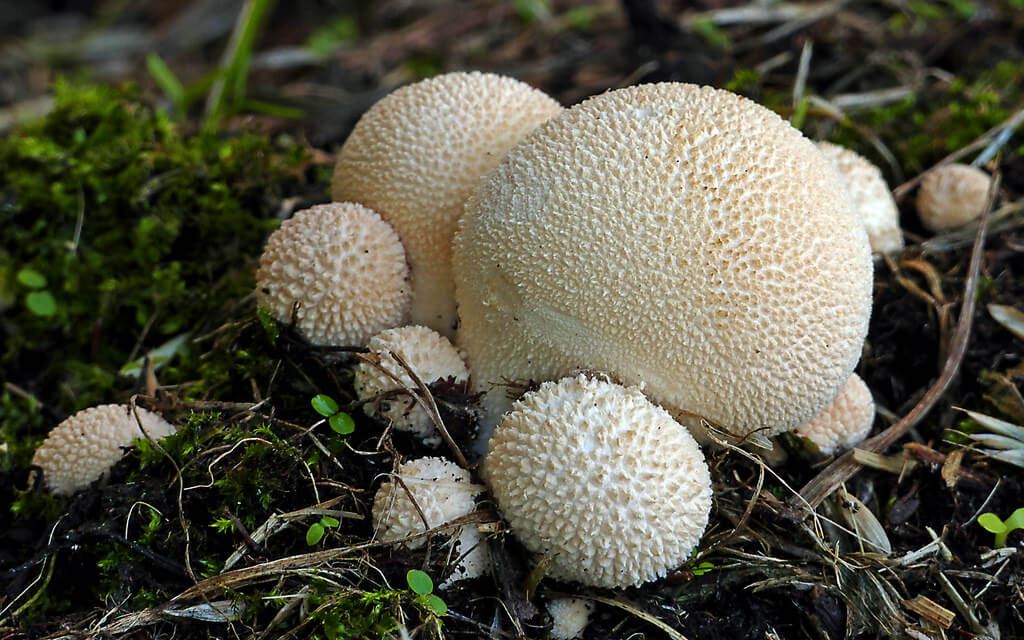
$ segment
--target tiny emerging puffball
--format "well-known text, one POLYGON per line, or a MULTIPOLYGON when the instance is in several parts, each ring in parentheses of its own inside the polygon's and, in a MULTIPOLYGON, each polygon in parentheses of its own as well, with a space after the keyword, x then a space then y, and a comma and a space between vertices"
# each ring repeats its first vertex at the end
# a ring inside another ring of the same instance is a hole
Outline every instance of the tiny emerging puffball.
POLYGON ((517 401, 493 434, 484 464, 485 478, 501 511, 512 531, 528 550, 548 560, 547 576, 598 587, 624 587, 654 580, 686 562, 704 532, 711 506, 711 478, 702 453, 689 432, 660 407, 649 401, 637 387, 626 387, 581 375, 543 384, 517 401))
POLYGON ((858 375, 853 374, 834 399, 823 411, 806 423, 795 429, 795 434, 810 440, 824 454, 831 455, 853 447, 865 439, 870 432, 875 417, 876 407, 869 388, 858 375))
POLYGON ((838 171, 841 182, 850 197, 853 212, 863 223, 867 232, 872 250, 876 253, 887 253, 901 250, 905 245, 899 222, 899 211, 891 192, 879 168, 867 159, 853 151, 832 143, 821 141, 815 145, 838 171))
MULTIPOLYGON (((475 497, 484 490, 482 486, 472 483, 469 472, 450 461, 435 456, 407 461, 397 470, 402 484, 389 479, 383 483, 375 495, 372 510, 372 521, 380 540, 390 542, 436 527, 471 513, 475 507, 475 497)), ((450 582, 477 577, 486 573, 489 567, 489 555, 484 537, 473 524, 465 524, 449 532, 458 542, 454 571, 450 582)), ((411 549, 421 548, 426 542, 425 536, 405 543, 411 549)))
POLYGON ((258 302, 279 322, 289 323, 294 319, 296 329, 311 343, 321 345, 363 345, 374 333, 402 324, 408 314, 411 298, 405 253, 396 233, 377 213, 359 204, 338 202, 316 206, 296 213, 271 234, 260 258, 260 265, 256 273, 258 302))
POLYGON ((927 172, 921 181, 916 200, 918 213, 923 226, 933 232, 950 230, 968 223, 980 216, 986 204, 991 178, 984 170, 968 165, 954 163, 938 167, 927 172))
POLYGON ((137 407, 138 421, 128 405, 109 404, 97 406, 80 411, 63 421, 49 433, 46 439, 35 452, 32 463, 43 469, 45 486, 58 495, 69 495, 87 486, 107 473, 124 455, 124 449, 131 446, 136 439, 147 437, 159 439, 176 432, 176 428, 156 413, 137 407))
POLYGON ((589 622, 591 613, 593 609, 593 602, 587 599, 566 597, 553 599, 546 603, 547 610, 552 619, 552 625, 550 636, 551 640, 573 640, 579 637, 589 622))
POLYGON ((383 331, 370 339, 368 347, 379 359, 378 366, 361 360, 354 371, 354 387, 359 400, 368 400, 386 392, 395 391, 399 393, 363 404, 363 411, 372 417, 390 420, 396 429, 416 434, 422 437, 430 444, 439 444, 440 437, 429 415, 405 389, 416 389, 416 385, 406 369, 392 356, 392 352, 401 357, 423 383, 428 385, 439 380, 452 379, 457 383, 468 380, 469 373, 459 353, 449 340, 431 329, 421 326, 407 326, 383 331))

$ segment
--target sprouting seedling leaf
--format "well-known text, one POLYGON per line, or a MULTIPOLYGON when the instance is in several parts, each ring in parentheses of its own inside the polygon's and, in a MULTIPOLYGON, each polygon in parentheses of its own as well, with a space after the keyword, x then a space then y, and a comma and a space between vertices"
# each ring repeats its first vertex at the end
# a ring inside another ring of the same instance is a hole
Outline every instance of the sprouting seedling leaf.
POLYGON ((406 576, 408 585, 413 592, 420 595, 425 595, 430 594, 433 590, 433 584, 432 580, 428 574, 421 570, 415 569, 408 571, 406 576))
POLYGON ((319 543, 325 534, 325 528, 319 521, 310 526, 306 534, 306 541, 308 546, 313 546, 319 543))
POLYGON ((26 267, 18 271, 16 277, 19 283, 31 289, 40 289, 46 286, 47 281, 44 275, 30 268, 26 267))
POLYGON ((443 599, 436 595, 431 593, 432 594, 426 594, 423 598, 424 605, 436 615, 443 615, 447 613, 448 609, 446 604, 443 599))
POLYGON ((355 424, 353 418, 347 413, 339 411, 330 416, 328 420, 331 429, 341 435, 347 435, 353 433, 355 429, 355 424))
POLYGON ((1008 534, 1017 529, 1024 529, 1024 508, 1017 508, 1005 522, 1000 519, 995 513, 986 513, 978 516, 978 524, 991 533, 995 534, 995 547, 997 548, 1005 546, 1008 534))
POLYGON ((329 396, 324 394, 318 394, 312 398, 311 405, 316 412, 325 417, 330 417, 339 412, 339 407, 335 400, 329 396))
POLYGON ((50 292, 44 290, 42 291, 33 291, 27 294, 25 298, 25 303, 30 312, 41 317, 48 317, 52 316, 56 313, 57 307, 56 300, 50 292))

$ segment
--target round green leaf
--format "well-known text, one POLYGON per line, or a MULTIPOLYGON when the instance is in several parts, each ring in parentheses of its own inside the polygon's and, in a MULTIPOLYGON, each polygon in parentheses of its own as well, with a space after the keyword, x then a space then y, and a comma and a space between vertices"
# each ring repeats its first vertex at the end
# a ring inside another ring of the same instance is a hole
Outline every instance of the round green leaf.
POLYGON ((1008 528, 995 513, 985 513, 980 515, 979 515, 977 520, 978 524, 988 531, 995 534, 1003 533, 1008 528))
POLYGON ((448 609, 446 603, 438 596, 434 594, 428 594, 424 596, 424 602, 429 609, 436 615, 443 615, 447 613, 448 609))
POLYGON ((24 268, 17 272, 16 277, 19 283, 29 288, 36 289, 40 289, 46 286, 47 281, 44 275, 30 268, 24 268))
POLYGON ((329 417, 333 415, 339 411, 339 408, 334 399, 327 395, 323 394, 318 394, 312 398, 311 403, 314 410, 322 416, 329 417))
POLYGON ((323 516, 320 522, 324 527, 338 527, 340 523, 338 519, 328 516, 323 516))
POLYGON ((56 312, 57 308, 57 303, 52 294, 48 291, 34 291, 27 294, 25 298, 26 305, 30 312, 38 316, 47 317, 53 316, 56 312))
POLYGON ((418 594, 423 595, 430 594, 433 589, 433 582, 429 575, 421 570, 415 569, 407 571, 407 582, 412 591, 418 594))
POLYGON ((314 546, 322 539, 325 533, 324 527, 318 522, 311 525, 307 531, 306 540, 308 546, 314 546))
POLYGON ((347 413, 341 411, 330 416, 329 421, 330 428, 341 435, 345 435, 353 433, 355 429, 355 424, 353 418, 347 413))

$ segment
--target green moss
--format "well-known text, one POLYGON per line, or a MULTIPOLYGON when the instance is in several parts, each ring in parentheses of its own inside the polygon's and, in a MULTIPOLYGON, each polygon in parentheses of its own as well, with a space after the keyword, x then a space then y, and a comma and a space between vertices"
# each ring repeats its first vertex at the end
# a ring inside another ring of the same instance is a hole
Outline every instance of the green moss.
MULTIPOLYGON (((254 264, 267 234, 277 226, 276 203, 300 184, 306 164, 306 151, 293 143, 286 145, 246 132, 234 136, 207 130, 190 135, 177 128, 165 114, 150 107, 134 88, 78 87, 58 81, 53 112, 0 141, 0 216, 0 300, 5 338, 0 356, 0 378, 20 385, 64 414, 112 398, 117 385, 124 396, 133 389, 133 380, 115 377, 122 365, 180 333, 199 328, 226 304, 251 292, 254 264), (42 294, 52 296, 52 308, 37 305, 42 294)), ((0 424, 6 435, 37 426, 23 414, 3 413, 0 424)), ((161 382, 174 382, 197 374, 179 367, 162 371, 161 382)))

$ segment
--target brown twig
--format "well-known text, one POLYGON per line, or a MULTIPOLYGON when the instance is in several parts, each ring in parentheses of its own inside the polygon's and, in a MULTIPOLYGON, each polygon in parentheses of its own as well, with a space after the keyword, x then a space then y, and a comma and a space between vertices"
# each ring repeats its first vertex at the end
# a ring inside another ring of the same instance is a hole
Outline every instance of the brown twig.
MULTIPOLYGON (((879 453, 902 437, 928 413, 948 387, 958 370, 965 353, 972 326, 976 292, 987 228, 1002 176, 996 171, 989 189, 986 206, 983 211, 975 238, 964 289, 963 300, 955 332, 951 341, 948 355, 939 377, 914 408, 903 418, 880 433, 862 443, 859 448, 879 453)), ((788 506, 791 515, 799 519, 815 508, 845 481, 857 473, 863 466, 854 459, 852 451, 847 451, 822 471, 802 488, 797 496, 790 499, 788 506)))

